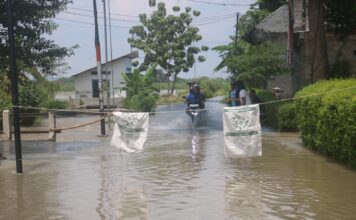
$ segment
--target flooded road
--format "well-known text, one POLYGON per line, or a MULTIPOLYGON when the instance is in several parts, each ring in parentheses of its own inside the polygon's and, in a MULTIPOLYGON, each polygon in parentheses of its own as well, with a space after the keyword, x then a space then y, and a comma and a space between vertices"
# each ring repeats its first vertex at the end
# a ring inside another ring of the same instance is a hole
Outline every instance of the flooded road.
MULTIPOLYGON (((297 134, 293 133, 277 133, 263 128, 263 156, 249 159, 228 159, 224 157, 224 145, 222 127, 222 109, 218 102, 211 102, 206 105, 209 110, 209 123, 194 130, 184 111, 175 112, 184 109, 184 105, 163 106, 158 108, 156 114, 151 116, 148 138, 143 153, 137 154, 121 154, 116 149, 109 146, 110 137, 98 137, 99 129, 97 124, 59 134, 57 143, 52 143, 45 141, 23 142, 24 154, 24 174, 20 175, 16 174, 12 147, 6 142, 0 142, 0 152, 4 152, 9 158, 5 161, 0 161, 0 219, 356 219, 356 172, 318 155, 303 148, 297 134)), ((69 118, 57 119, 60 125, 76 124, 92 120, 92 117, 69 118)))

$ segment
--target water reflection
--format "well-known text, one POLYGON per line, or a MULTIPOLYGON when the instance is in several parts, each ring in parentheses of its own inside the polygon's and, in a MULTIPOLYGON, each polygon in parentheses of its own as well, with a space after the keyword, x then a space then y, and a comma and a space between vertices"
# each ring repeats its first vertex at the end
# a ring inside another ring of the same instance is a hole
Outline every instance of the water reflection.
POLYGON ((52 196, 57 176, 56 172, 46 173, 45 172, 46 178, 41 178, 41 167, 43 167, 43 162, 24 162, 26 174, 18 175, 15 172, 15 167, 11 165, 11 170, 5 169, 0 169, 0 219, 29 219, 30 216, 33 219, 47 219, 51 216, 62 217, 66 216, 62 214, 57 210, 58 204, 56 197, 52 196))
POLYGON ((188 137, 186 138, 191 140, 191 157, 193 161, 198 163, 203 161, 205 158, 205 151, 204 147, 206 142, 205 139, 206 138, 203 133, 204 132, 201 132, 194 130, 192 134, 192 136, 186 136, 188 137))
MULTIPOLYGON (((174 114, 157 114, 150 117, 150 128, 147 141, 143 152, 138 154, 122 154, 115 148, 109 147, 110 137, 104 138, 93 136, 88 140, 87 128, 71 132, 69 141, 52 143, 48 142, 24 142, 24 162, 25 174, 15 175, 15 163, 12 157, 0 164, 0 219, 161 219, 353 219, 356 214, 356 187, 356 173, 303 148, 295 134, 284 135, 265 130, 263 136, 263 157, 233 159, 224 157, 224 141, 222 131, 222 117, 213 114, 209 125, 193 129, 187 122, 189 118, 183 112, 174 114), (76 143, 71 140, 80 138, 76 143)), ((13 146, 4 141, 0 146, 0 150, 13 155, 13 146)), ((177 110, 184 106, 161 107, 157 110, 177 110)), ((89 130, 97 135, 99 126, 89 130)), ((58 137, 65 141, 65 132, 58 137)))
POLYGON ((263 211, 263 207, 262 194, 261 184, 257 182, 242 182, 235 179, 230 179, 232 180, 227 180, 224 191, 225 195, 226 210, 229 214, 229 218, 248 219, 261 219, 266 218, 263 211))

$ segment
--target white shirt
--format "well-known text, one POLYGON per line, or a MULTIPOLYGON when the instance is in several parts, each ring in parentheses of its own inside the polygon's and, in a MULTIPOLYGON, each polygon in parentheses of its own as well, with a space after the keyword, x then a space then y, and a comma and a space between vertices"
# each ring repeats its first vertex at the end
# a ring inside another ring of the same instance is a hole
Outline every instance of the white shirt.
POLYGON ((251 105, 252 103, 250 98, 245 89, 241 89, 243 90, 240 90, 239 95, 240 100, 243 98, 245 98, 245 105, 251 105))

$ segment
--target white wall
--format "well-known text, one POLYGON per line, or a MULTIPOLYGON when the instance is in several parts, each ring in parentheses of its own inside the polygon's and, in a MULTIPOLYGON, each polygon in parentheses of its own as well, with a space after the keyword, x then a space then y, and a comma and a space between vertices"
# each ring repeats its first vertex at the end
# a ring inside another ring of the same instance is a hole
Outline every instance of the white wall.
POLYGON ((75 98, 79 99, 80 98, 92 98, 92 79, 97 79, 97 76, 95 75, 91 75, 91 71, 87 71, 83 73, 76 76, 75 77, 75 98))
MULTIPOLYGON (((80 98, 92 98, 92 80, 94 79, 98 79, 98 75, 92 75, 91 73, 92 71, 96 71, 96 68, 95 70, 91 70, 87 71, 75 76, 75 98, 79 99, 80 98)), ((120 88, 121 88, 125 85, 121 83, 124 82, 124 81, 122 77, 122 73, 126 73, 128 68, 131 69, 132 65, 131 66, 132 60, 129 58, 123 58, 112 62, 113 67, 114 79, 114 81, 115 97, 124 96, 125 94, 124 93, 120 93, 120 88)), ((108 78, 110 81, 110 92, 112 98, 113 91, 111 87, 111 74, 108 74, 108 78)), ((106 71, 106 65, 102 65, 102 71, 106 71)), ((111 71, 111 65, 109 62, 108 67, 108 71, 112 72, 111 71)), ((103 80, 105 80, 107 75, 103 75, 103 80)))

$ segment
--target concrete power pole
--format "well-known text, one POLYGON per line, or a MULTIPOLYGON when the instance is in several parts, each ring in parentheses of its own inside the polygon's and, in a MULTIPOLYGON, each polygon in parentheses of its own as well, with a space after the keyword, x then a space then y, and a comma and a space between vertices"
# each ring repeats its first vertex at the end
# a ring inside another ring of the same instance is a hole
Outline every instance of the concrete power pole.
MULTIPOLYGON (((112 42, 112 36, 111 19, 111 13, 110 0, 108 0, 108 4, 109 18, 109 31, 110 47, 110 57, 111 61, 113 60, 112 42)), ((115 106, 115 96, 114 79, 114 73, 112 61, 110 64, 111 70, 111 82, 112 98, 112 102, 115 106)))
POLYGON ((107 27, 106 10, 106 0, 102 0, 103 4, 104 16, 104 28, 105 46, 105 67, 106 79, 106 83, 108 87, 107 100, 107 107, 109 113, 110 111, 110 87, 108 75, 108 52, 107 35, 107 27))
MULTIPOLYGON (((235 36, 234 49, 233 54, 236 55, 237 55, 237 50, 238 34, 238 26, 239 18, 239 14, 237 11, 236 17, 236 21, 235 36)), ((235 78, 237 75, 237 71, 234 67, 233 72, 235 78)))
MULTIPOLYGON (((97 13, 97 9, 96 0, 93 0, 94 13, 95 33, 95 45, 96 51, 97 71, 98 77, 99 97, 99 102, 100 112, 102 113, 104 112, 103 93, 102 79, 101 64, 101 58, 100 45, 98 28, 97 13)), ((101 122, 101 135, 105 135, 105 119, 102 119, 101 122)))

